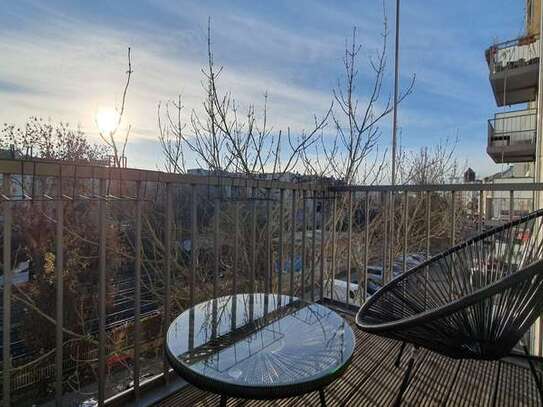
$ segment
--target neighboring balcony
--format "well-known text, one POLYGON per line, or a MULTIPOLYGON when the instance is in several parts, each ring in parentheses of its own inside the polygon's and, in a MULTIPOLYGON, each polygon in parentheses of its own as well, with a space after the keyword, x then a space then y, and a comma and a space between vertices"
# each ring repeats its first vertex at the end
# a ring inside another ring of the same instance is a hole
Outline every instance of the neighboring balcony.
POLYGON ((486 50, 486 58, 489 68, 490 73, 489 77, 497 105, 501 106, 534 101, 536 97, 538 78, 539 53, 540 41, 538 36, 532 35, 494 45, 486 50))
POLYGON ((487 152, 490 157, 497 163, 531 162, 535 160, 536 144, 536 129, 537 111, 534 109, 502 113, 497 113, 494 118, 488 121, 488 141, 487 152))

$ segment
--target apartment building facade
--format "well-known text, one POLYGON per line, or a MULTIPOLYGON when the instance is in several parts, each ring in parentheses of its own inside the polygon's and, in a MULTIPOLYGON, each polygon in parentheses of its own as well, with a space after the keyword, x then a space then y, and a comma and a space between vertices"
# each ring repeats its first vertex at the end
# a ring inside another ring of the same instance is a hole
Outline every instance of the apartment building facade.
MULTIPOLYGON (((538 140, 541 140, 540 126, 541 118, 538 114, 538 97, 541 44, 540 39, 541 11, 541 0, 525 0, 525 33, 519 38, 495 44, 488 48, 485 53, 489 69, 489 79, 498 110, 488 122, 488 132, 487 153, 497 164, 511 164, 509 168, 484 181, 489 182, 541 182, 543 178, 543 155, 538 140)), ((524 214, 532 208, 543 207, 540 196, 529 196, 525 194, 514 201, 514 213, 524 214)), ((490 211, 485 211, 490 218, 499 216, 505 211, 499 208, 490 208, 490 211)), ((502 196, 493 197, 491 193, 486 200, 498 204, 503 201, 502 196)))
POLYGON ((526 0, 525 27, 525 36, 493 45, 487 49, 485 54, 489 69, 489 76, 490 82, 497 106, 504 108, 488 121, 488 138, 487 153, 497 163, 501 163, 536 162, 538 129, 537 98, 538 93, 540 42, 539 33, 541 0, 526 0))
MULTIPOLYGON (((486 50, 485 55, 489 70, 489 79, 498 110, 488 122, 487 154, 498 164, 511 164, 507 169, 484 180, 491 183, 538 182, 543 182, 543 142, 542 128, 543 98, 539 97, 539 89, 543 88, 543 75, 541 75, 540 56, 543 52, 540 34, 542 25, 541 0, 526 0, 524 5, 525 9, 525 33, 521 37, 493 45, 486 50)), ((485 213, 487 217, 501 220, 502 215, 522 215, 536 208, 543 208, 543 195, 539 192, 523 192, 521 196, 517 194, 514 199, 507 199, 506 192, 492 192, 485 199, 485 213), (505 207, 513 201, 513 214, 505 207)), ((541 345, 543 337, 543 325, 539 319, 531 331, 531 347, 534 354, 541 354, 541 345)))

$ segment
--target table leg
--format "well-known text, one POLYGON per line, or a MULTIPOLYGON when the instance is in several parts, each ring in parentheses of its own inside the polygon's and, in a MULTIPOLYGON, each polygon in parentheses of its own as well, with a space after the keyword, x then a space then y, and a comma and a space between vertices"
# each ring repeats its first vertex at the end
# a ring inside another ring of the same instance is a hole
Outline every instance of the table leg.
POLYGON ((227 396, 225 395, 221 395, 220 402, 220 407, 226 407, 227 405, 227 396))
POLYGON ((321 405, 321 407, 326 407, 326 403, 325 398, 324 389, 320 389, 319 392, 320 399, 321 405))

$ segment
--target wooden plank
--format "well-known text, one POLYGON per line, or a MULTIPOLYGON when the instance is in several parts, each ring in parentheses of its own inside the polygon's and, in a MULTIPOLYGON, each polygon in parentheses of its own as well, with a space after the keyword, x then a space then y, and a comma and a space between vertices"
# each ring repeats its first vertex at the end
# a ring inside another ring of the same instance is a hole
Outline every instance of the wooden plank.
POLYGON ((380 406, 391 405, 395 398, 400 385, 403 372, 402 368, 397 368, 394 364, 400 348, 400 342, 393 342, 394 346, 390 348, 388 352, 376 354, 373 356, 379 358, 381 363, 377 366, 364 382, 362 386, 355 392, 346 397, 347 405, 354 405, 359 406, 363 405, 380 406))
POLYGON ((404 404, 407 406, 421 406, 425 405, 432 406, 443 404, 455 375, 458 368, 459 362, 455 361, 451 362, 448 358, 429 352, 424 351, 420 358, 421 359, 419 367, 414 373, 410 386, 408 387, 404 396, 404 404), (436 372, 441 372, 437 376, 436 372))
POLYGON ((448 399, 446 402, 457 406, 478 406, 491 405, 492 397, 495 386, 497 362, 465 360, 460 367, 458 374, 448 399))
MULTIPOLYGON (((325 390, 325 394, 328 406, 342 405, 346 402, 354 395, 358 393, 368 379, 379 369, 382 362, 382 355, 395 354, 398 350, 398 346, 396 342, 389 340, 376 337, 362 332, 356 329, 355 334, 357 338, 357 350, 353 356, 353 360, 351 365, 342 378, 329 385, 325 390)), ((312 405, 320 405, 318 393, 312 393, 303 396, 296 400, 284 404, 285 406, 312 405)))
POLYGON ((507 362, 501 362, 501 372, 497 387, 498 391, 496 397, 496 406, 506 405, 529 406, 537 406, 541 405, 538 399, 537 389, 533 378, 528 368, 526 368, 507 362))

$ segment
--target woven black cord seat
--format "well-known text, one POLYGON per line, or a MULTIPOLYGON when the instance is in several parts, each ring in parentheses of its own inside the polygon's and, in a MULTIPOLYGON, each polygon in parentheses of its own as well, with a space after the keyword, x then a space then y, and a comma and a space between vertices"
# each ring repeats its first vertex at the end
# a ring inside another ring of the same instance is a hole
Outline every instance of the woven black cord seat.
POLYGON ((510 355, 515 346, 543 311, 543 209, 519 219, 488 231, 464 242, 428 260, 394 279, 371 297, 360 309, 356 317, 356 325, 364 331, 426 348, 452 358, 487 360, 496 360, 510 355))

